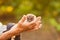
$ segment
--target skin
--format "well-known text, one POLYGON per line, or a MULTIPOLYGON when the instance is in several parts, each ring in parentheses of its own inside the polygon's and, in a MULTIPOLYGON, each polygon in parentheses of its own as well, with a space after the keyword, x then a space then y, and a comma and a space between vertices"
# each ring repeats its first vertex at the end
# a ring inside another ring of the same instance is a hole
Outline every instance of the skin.
POLYGON ((20 21, 16 24, 8 31, 4 33, 0 36, 0 40, 6 40, 12 37, 13 36, 19 35, 21 33, 27 31, 33 31, 38 29, 41 28, 41 17, 37 17, 36 20, 28 23, 29 22, 25 22, 25 21, 27 17, 25 14, 20 21))

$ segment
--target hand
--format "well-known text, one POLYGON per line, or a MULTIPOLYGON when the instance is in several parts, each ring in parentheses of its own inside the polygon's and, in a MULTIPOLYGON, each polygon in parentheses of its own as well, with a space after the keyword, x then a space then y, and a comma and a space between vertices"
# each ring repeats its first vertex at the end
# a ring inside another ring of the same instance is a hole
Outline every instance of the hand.
POLYGON ((31 31, 36 30, 42 27, 40 26, 42 25, 41 22, 41 17, 37 17, 36 20, 35 20, 31 22, 26 22, 24 21, 28 18, 26 17, 28 16, 24 15, 21 20, 17 23, 17 25, 12 28, 15 29, 26 31, 31 31))
POLYGON ((27 17, 25 14, 20 21, 16 24, 8 31, 4 33, 0 36, 0 40, 6 40, 10 38, 15 35, 19 35, 19 34, 23 32, 21 31, 26 31, 33 30, 31 31, 36 30, 40 28, 41 28, 41 17, 37 17, 35 21, 29 22, 25 22, 25 21, 27 17))
POLYGON ((27 17, 25 14, 20 21, 17 23, 19 24, 22 29, 23 27, 23 30, 30 31, 36 30, 40 28, 41 28, 42 24, 41 23, 41 17, 37 17, 35 21, 29 22, 25 22, 25 21, 27 17))

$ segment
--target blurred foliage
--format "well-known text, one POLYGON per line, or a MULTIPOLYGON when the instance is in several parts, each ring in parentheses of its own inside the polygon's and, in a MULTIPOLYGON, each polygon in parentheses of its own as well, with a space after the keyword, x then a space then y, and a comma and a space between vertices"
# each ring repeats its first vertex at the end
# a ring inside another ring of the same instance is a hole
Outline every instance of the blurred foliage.
POLYGON ((46 21, 48 20, 52 26, 53 24, 54 28, 55 26, 57 30, 60 31, 60 20, 59 22, 60 18, 60 0, 0 0, 0 21, 4 22, 5 23, 12 22, 16 22, 25 14, 32 13, 36 15, 37 16, 42 16, 42 18, 45 22, 46 21))

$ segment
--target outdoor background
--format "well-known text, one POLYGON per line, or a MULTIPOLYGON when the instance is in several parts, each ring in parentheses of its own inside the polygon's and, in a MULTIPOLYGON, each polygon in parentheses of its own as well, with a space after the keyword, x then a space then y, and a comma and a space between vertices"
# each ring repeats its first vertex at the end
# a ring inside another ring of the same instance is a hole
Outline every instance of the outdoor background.
POLYGON ((25 32, 21 34, 21 40, 60 40, 60 0, 0 0, 0 22, 4 23, 2 24, 8 24, 6 23, 12 22, 17 23, 21 18, 24 14, 28 14, 31 13, 36 15, 37 16, 41 16, 42 18, 42 28, 36 31, 32 32, 25 32))

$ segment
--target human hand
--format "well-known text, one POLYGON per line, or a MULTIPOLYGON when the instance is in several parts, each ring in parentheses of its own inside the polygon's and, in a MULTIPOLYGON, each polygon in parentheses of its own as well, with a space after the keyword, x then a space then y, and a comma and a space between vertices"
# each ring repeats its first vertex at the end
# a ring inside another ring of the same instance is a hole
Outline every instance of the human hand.
POLYGON ((19 35, 21 33, 25 31, 30 31, 33 30, 31 31, 36 30, 40 28, 41 28, 41 17, 38 17, 34 20, 30 22, 25 21, 27 22, 24 21, 28 18, 27 17, 25 14, 20 21, 16 24, 8 31, 4 33, 0 36, 0 40, 6 40, 10 38, 15 35, 19 35))
POLYGON ((28 18, 27 17, 25 14, 20 21, 17 23, 19 24, 21 28, 24 28, 22 29, 26 31, 30 31, 33 30, 31 31, 36 30, 40 28, 41 28, 42 24, 41 23, 41 17, 34 18, 36 19, 31 22, 26 22, 24 21, 28 18))

